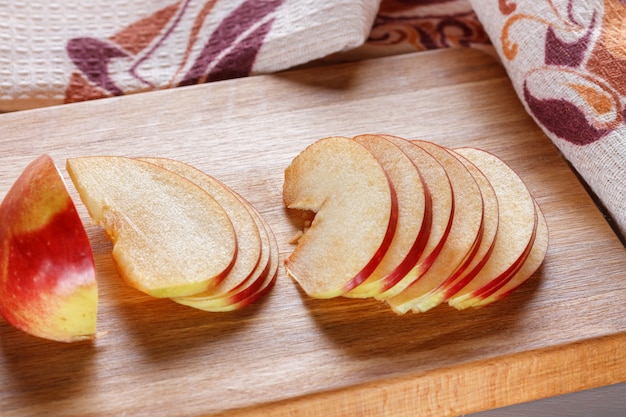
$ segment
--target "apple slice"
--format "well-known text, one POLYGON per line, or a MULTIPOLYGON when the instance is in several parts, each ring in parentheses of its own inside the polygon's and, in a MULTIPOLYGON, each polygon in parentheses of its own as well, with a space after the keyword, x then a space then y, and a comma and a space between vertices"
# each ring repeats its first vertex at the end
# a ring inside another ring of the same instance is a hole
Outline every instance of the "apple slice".
POLYGON ((190 295, 206 290, 224 278, 234 263, 237 253, 237 241, 231 220, 220 204, 201 188, 177 174, 149 162, 124 157, 103 156, 67 159, 67 170, 94 222, 103 226, 113 243, 112 257, 121 276, 129 285, 154 297, 173 297, 190 295))
MULTIPOLYGON (((269 244, 266 251, 269 255, 269 259, 264 268, 258 267, 259 273, 255 278, 248 280, 249 284, 226 295, 220 298, 206 299, 191 297, 178 298, 172 299, 176 302, 209 312, 224 312, 237 310, 247 306, 255 302, 264 296, 272 287, 276 280, 279 263, 279 248, 274 234, 268 232, 269 244)), ((269 226, 264 222, 267 228, 269 232, 269 226)))
POLYGON ((454 218, 454 209, 452 188, 448 174, 439 161, 423 149, 403 138, 387 135, 382 135, 395 144, 409 156, 420 171, 422 178, 431 198, 430 221, 430 228, 425 248, 420 257, 407 274, 399 280, 384 281, 382 286, 379 285, 380 291, 373 297, 379 300, 385 300, 398 294, 419 278, 428 270, 439 255, 448 237, 454 218))
POLYGON ((272 271, 274 262, 277 262, 278 251, 275 237, 266 221, 262 217, 254 208, 250 206, 250 211, 256 223, 260 233, 262 245, 261 250, 260 259, 252 273, 240 284, 226 293, 218 294, 213 294, 211 290, 186 297, 177 297, 171 299, 177 303, 207 311, 228 311, 243 307, 255 300, 258 294, 264 293, 273 282, 272 271))
POLYGON ((232 267, 224 279, 209 289, 195 296, 221 297, 239 286, 250 277, 257 266, 261 257, 261 247, 262 243, 259 228, 249 209, 249 203, 225 185, 213 177, 183 162, 165 158, 138 158, 169 170, 183 177, 199 186, 213 197, 224 209, 230 218, 233 226, 238 247, 237 257, 232 267))
POLYGON ((96 327, 98 296, 94 261, 89 240, 62 178, 51 157, 44 154, 28 165, 9 191, 0 205, 0 314, 13 326, 34 336, 62 342, 71 342, 93 339, 96 333, 96 327))
POLYGON ((295 157, 284 173, 283 199, 286 207, 316 213, 311 225, 301 236, 295 249, 285 261, 287 272, 309 296, 316 298, 328 298, 343 295, 365 280, 378 266, 390 245, 395 232, 398 207, 395 192, 386 173, 377 160, 364 146, 348 137, 328 137, 315 142, 295 157))
POLYGON ((533 245, 529 253, 528 257, 524 262, 520 269, 502 286, 489 294, 482 294, 482 298, 473 305, 475 307, 482 307, 504 298, 511 294, 517 288, 531 277, 538 269, 545 257, 548 249, 549 233, 547 224, 544 214, 536 203, 536 208, 538 215, 538 223, 533 245))
POLYGON ((380 263, 373 273, 361 284, 343 295, 362 298, 372 296, 379 292, 379 285, 372 285, 373 282, 396 282, 403 278, 417 262, 425 247, 430 231, 430 224, 424 225, 424 218, 430 223, 430 215, 425 216, 426 212, 431 210, 430 195, 423 185, 421 176, 413 162, 403 151, 387 139, 377 135, 361 135, 353 138, 359 143, 366 147, 379 162, 387 173, 396 193, 398 204, 398 218, 394 237, 388 250, 380 263))
POLYGON ((464 309, 472 306, 495 289, 500 287, 521 267, 532 247, 537 225, 537 214, 534 201, 528 189, 522 180, 504 161, 492 154, 482 150, 471 148, 462 148, 455 151, 469 160, 485 174, 495 190, 499 205, 499 226, 492 253, 480 271, 461 289, 448 300, 448 304, 458 309, 464 309))
MULTIPOLYGON (((430 267, 423 274, 400 293, 386 300, 387 304, 398 314, 403 314, 428 298, 430 294, 442 286, 456 271, 461 270, 468 265, 480 244, 483 220, 483 199, 477 182, 463 163, 444 148, 431 142, 418 141, 411 142, 435 157, 445 169, 452 185, 454 214, 452 224, 448 233, 445 243, 430 267)), ((434 307, 432 299, 429 306, 434 307)))
POLYGON ((482 196, 483 202, 483 226, 481 232, 480 243, 474 255, 468 258, 465 265, 458 269, 439 287, 414 306, 413 309, 417 308, 419 311, 424 312, 443 302, 447 301, 450 297, 459 291, 480 271, 491 255, 494 245, 499 223, 499 207, 497 197, 491 184, 485 175, 473 164, 465 158, 450 149, 449 151, 465 165, 476 180, 482 196))

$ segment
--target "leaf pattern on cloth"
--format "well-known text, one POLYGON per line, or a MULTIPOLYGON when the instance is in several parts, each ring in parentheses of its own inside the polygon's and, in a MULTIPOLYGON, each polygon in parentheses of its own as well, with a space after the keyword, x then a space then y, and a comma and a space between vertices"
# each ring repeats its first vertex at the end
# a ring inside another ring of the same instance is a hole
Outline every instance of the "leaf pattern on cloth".
POLYGON ((523 79, 523 97, 530 111, 539 123, 556 136, 573 144, 583 146, 600 140, 624 124, 626 116, 624 97, 626 93, 626 3, 618 0, 606 0, 585 6, 589 9, 583 20, 573 0, 544 0, 546 10, 550 12, 541 16, 521 13, 513 0, 500 0, 500 12, 507 17, 500 35, 504 58, 513 62, 519 53, 515 30, 518 23, 531 21, 538 25, 545 34, 543 54, 544 66, 528 70, 523 79), (605 68, 604 63, 611 65, 610 69, 605 68))
POLYGON ((184 78, 181 85, 195 84, 203 81, 203 76, 210 80, 239 77, 247 75, 251 69, 256 55, 262 44, 264 38, 271 27, 271 21, 265 23, 250 33, 246 33, 257 23, 280 5, 283 0, 271 0, 267 1, 246 1, 229 16, 222 21, 209 40, 193 66, 184 78), (218 59, 219 55, 230 46, 234 46, 233 50, 216 65, 216 70, 207 72, 210 65, 218 59), (237 62, 240 57, 241 61, 238 67, 237 62))
POLYGON ((108 71, 108 65, 111 59, 125 57, 129 55, 125 51, 113 44, 96 39, 90 38, 78 38, 68 41, 67 50, 74 63, 84 76, 96 86, 115 95, 121 95, 122 91, 114 82, 111 78, 108 71))
POLYGON ((275 13, 285 0, 245 0, 224 18, 208 33, 208 22, 217 0, 180 0, 134 23, 107 39, 84 37, 71 39, 67 43, 66 52, 76 68, 65 91, 65 103, 121 95, 125 93, 122 85, 130 87, 133 92, 158 88, 172 87, 247 76, 251 73, 256 57, 275 19, 275 13), (189 27, 186 42, 175 44, 181 61, 170 70, 156 79, 149 78, 155 72, 144 70, 157 62, 160 53, 169 53, 172 47, 174 32, 189 27), (116 77, 125 81, 116 83, 116 77))

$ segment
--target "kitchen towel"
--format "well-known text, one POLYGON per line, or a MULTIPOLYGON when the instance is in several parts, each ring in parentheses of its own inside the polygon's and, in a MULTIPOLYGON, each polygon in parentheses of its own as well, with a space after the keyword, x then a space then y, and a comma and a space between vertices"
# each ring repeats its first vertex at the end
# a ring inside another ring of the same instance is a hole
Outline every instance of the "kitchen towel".
POLYGON ((618 232, 626 238, 626 2, 622 0, 469 0, 482 23, 510 77, 517 94, 529 113, 577 171, 606 208, 618 232))
POLYGON ((381 0, 336 0, 332 2, 309 0, 152 0, 96 0, 92 1, 70 0, 59 2, 44 0, 7 0, 0 3, 0 111, 10 111, 107 97, 281 70, 337 52, 354 48, 366 41, 381 0))

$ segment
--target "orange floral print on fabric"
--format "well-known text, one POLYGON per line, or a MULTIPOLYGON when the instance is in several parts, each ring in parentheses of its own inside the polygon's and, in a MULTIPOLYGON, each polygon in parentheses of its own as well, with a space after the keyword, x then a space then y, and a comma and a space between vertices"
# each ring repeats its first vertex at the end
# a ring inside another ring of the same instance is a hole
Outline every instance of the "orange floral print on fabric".
POLYGON ((527 71, 523 84, 523 97, 535 118, 548 130, 558 137, 577 145, 585 145, 598 141, 624 124, 626 113, 623 99, 626 92, 626 4, 618 0, 605 0, 601 7, 585 9, 583 14, 579 9, 580 4, 569 0, 547 0, 542 3, 552 12, 539 16, 521 12, 513 0, 500 0, 500 10, 507 18, 501 31, 502 54, 507 60, 514 61, 523 47, 514 36, 523 26, 531 22, 542 27, 545 35, 542 66, 527 71))
POLYGON ((154 39, 156 34, 161 33, 179 10, 181 2, 180 1, 160 10, 146 18, 140 20, 132 24, 111 37, 110 41, 132 54, 137 54, 149 46, 154 39))
POLYGON ((605 94, 603 92, 585 85, 572 83, 567 86, 571 88, 577 92, 597 115, 601 115, 609 113, 613 106, 613 101, 605 94))

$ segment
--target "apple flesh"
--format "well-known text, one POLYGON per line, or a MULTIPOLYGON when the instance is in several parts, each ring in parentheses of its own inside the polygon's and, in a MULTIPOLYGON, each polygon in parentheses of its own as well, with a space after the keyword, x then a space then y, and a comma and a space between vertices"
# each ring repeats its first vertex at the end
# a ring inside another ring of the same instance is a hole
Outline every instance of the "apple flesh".
POLYGON ((490 257, 480 271, 461 289, 448 300, 448 304, 458 309, 464 309, 473 306, 509 280, 525 261, 532 247, 537 227, 537 221, 538 217, 534 199, 520 177, 500 159, 494 155, 478 149, 468 148, 454 150, 476 165, 485 174, 494 188, 499 204, 499 227, 490 257))
POLYGON ((190 165, 176 160, 161 158, 140 158, 179 175, 199 186, 216 200, 224 209, 232 221, 238 245, 237 257, 232 267, 224 279, 205 291, 187 296, 171 298, 174 302, 201 310, 213 312, 222 312, 240 309, 256 301, 269 291, 275 281, 278 267, 278 249, 275 237, 268 223, 246 199, 217 179, 190 165))
POLYGON ((257 225, 261 238, 261 250, 260 257, 254 269, 244 281, 229 291, 223 292, 219 290, 220 284, 214 289, 189 296, 171 298, 177 303, 205 311, 216 312, 230 311, 242 308, 256 301, 269 291, 275 282, 278 266, 279 249, 276 239, 269 225, 261 215, 250 205, 248 207, 257 225))
POLYGON ((226 292, 220 291, 221 283, 215 287, 199 293, 183 297, 173 297, 172 300, 178 303, 203 310, 210 311, 214 309, 222 309, 227 306, 238 302, 254 293, 262 286, 269 269, 272 248, 271 247, 273 234, 260 218, 257 222, 261 238, 262 244, 260 256, 252 272, 240 284, 226 292))
POLYGON ((191 297, 201 297, 205 296, 215 298, 223 296, 244 283, 252 274, 257 267, 261 257, 262 243, 260 231, 248 203, 240 196, 213 177, 183 162, 164 158, 140 158, 143 160, 152 163, 175 173, 196 184, 209 194, 224 208, 232 223, 237 243, 237 254, 234 264, 224 279, 199 295, 195 294, 191 297))
POLYGON ((430 216, 425 214, 430 210, 430 194, 424 186, 422 178, 413 161, 397 146, 382 136, 376 135, 361 135, 353 139, 366 147, 379 162, 388 175, 397 197, 398 205, 398 213, 397 224, 391 245, 378 266, 363 283, 344 295, 348 297, 369 297, 375 295, 378 290, 378 286, 373 284, 383 281, 388 283, 397 282, 403 278, 417 262, 424 250, 430 230, 430 216))
POLYGON ((151 296, 160 298, 192 295, 208 289, 223 280, 235 263, 237 252, 237 242, 231 219, 220 204, 199 186, 171 171, 145 161, 124 157, 103 156, 67 159, 67 169, 93 221, 103 226, 113 243, 112 257, 121 276, 129 285, 151 296))
POLYGON ((426 210, 430 225, 426 238, 426 245, 420 257, 408 272, 401 279, 390 282, 386 281, 384 287, 373 297, 383 301, 397 295, 421 277, 432 265, 445 245, 453 223, 454 215, 453 192, 450 177, 442 164, 430 153, 403 138, 387 135, 382 135, 402 149, 412 160, 419 170, 430 196, 430 208, 426 210))
POLYGON ((529 253, 523 264, 515 274, 500 287, 489 293, 483 293, 480 299, 472 305, 474 307, 482 307, 504 298, 509 295, 535 273, 545 258, 548 249, 549 233, 547 223, 544 214, 536 203, 536 208, 538 216, 538 222, 533 244, 529 253))
POLYGON ((94 260, 89 240, 62 178, 51 157, 45 154, 28 165, 9 191, 0 205, 0 314, 13 326, 34 336, 62 342, 71 342, 94 339, 96 332, 96 327, 98 296, 94 260))
POLYGON ((286 206, 316 213, 310 227, 304 232, 286 263, 287 271, 308 295, 318 298, 341 296, 355 298, 371 297, 384 302, 397 314, 425 312, 445 302, 458 309, 483 306, 505 297, 533 275, 544 260, 548 244, 547 225, 539 207, 521 178, 502 160, 494 155, 476 148, 449 149, 431 142, 413 141, 390 135, 361 135, 353 138, 326 138, 316 142, 296 157, 286 171, 283 195, 286 206), (397 227, 385 252, 379 250, 381 241, 389 239, 389 228, 385 231, 386 219, 380 216, 388 212, 388 192, 396 195, 397 227), (383 191, 378 198, 371 195, 370 184, 383 186, 385 175, 388 179, 390 191, 383 191), (378 227, 373 234, 370 223, 376 214, 378 227), (415 217, 412 223, 407 222, 412 213, 415 217))
POLYGON ((264 253, 267 254, 263 261, 258 265, 256 270, 251 278, 247 280, 245 285, 241 285, 234 290, 220 297, 207 297, 202 295, 196 296, 173 298, 175 302, 202 310, 212 312, 224 312, 237 310, 245 307, 255 302, 268 293, 276 281, 279 264, 279 250, 275 235, 269 230, 269 226, 263 219, 264 227, 268 229, 267 236, 269 240, 264 246, 264 253))
POLYGON ((436 289, 432 291, 414 306, 413 310, 417 309, 422 313, 443 302, 445 302, 462 288, 482 269, 492 253, 499 223, 499 207, 497 197, 493 188, 487 177, 471 162, 452 150, 451 153, 465 165, 477 181, 483 201, 483 222, 479 244, 475 252, 467 259, 465 264, 451 275, 436 289))
MULTIPOLYGON (((479 245, 482 236, 483 218, 484 209, 482 195, 476 181, 464 164, 447 150, 431 142, 416 141, 412 142, 432 155, 441 163, 448 175, 452 186, 453 200, 453 219, 445 243, 428 269, 416 280, 399 294, 386 300, 388 305, 395 311, 402 314, 413 308, 418 311, 417 304, 422 303, 434 292, 444 284, 448 278, 465 268, 473 257, 479 245)), ((434 302, 431 298, 429 308, 435 307, 434 302)))
POLYGON ((308 211, 316 213, 310 227, 302 234, 295 249, 285 261, 287 272, 309 296, 316 298, 328 298, 342 295, 364 281, 377 268, 388 249, 394 236, 397 219, 397 201, 394 190, 386 173, 376 158, 362 145, 348 137, 329 137, 317 141, 295 157, 284 173, 283 200, 287 208, 308 211))

